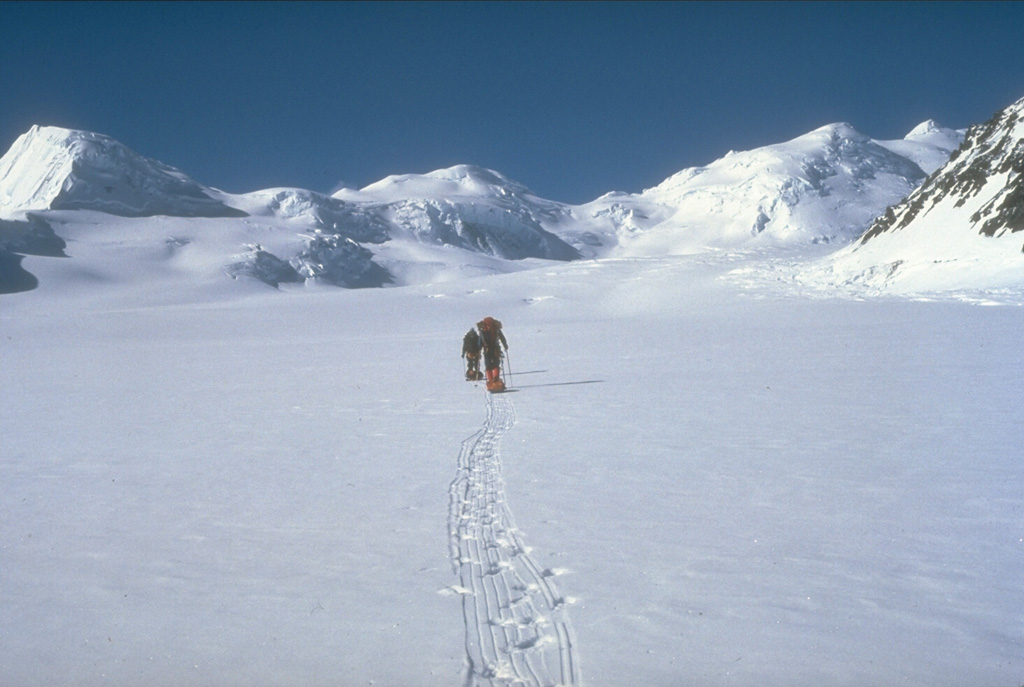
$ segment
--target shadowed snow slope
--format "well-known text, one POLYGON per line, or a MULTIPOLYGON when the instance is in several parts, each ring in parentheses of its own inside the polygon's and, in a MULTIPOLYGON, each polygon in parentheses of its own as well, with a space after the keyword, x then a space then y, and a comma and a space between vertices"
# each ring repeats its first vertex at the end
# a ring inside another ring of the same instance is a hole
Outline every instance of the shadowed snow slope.
POLYGON ((142 157, 115 140, 99 134, 58 128, 33 126, 28 132, 17 139, 10 150, 0 160, 0 216, 11 216, 27 210, 62 209, 90 209, 123 216, 148 216, 159 215, 212 217, 241 216, 245 214, 211 197, 211 191, 177 170, 154 160, 142 157))
POLYGON ((890 208, 872 224, 859 241, 818 264, 804 276, 809 281, 864 284, 870 286, 913 290, 970 287, 1006 287, 1024 284, 1024 256, 1022 250, 1024 222, 1024 106, 1024 99, 1001 111, 985 123, 970 128, 965 141, 948 162, 902 202, 890 208))

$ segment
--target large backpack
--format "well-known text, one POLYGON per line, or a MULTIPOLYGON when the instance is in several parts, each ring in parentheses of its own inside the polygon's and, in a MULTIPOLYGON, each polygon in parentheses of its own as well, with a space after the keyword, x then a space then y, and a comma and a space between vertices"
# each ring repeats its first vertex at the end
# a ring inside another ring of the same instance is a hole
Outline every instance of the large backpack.
POLYGON ((497 345, 498 337, 498 333, 501 328, 501 322, 490 317, 486 317, 478 324, 484 348, 492 348, 497 345))

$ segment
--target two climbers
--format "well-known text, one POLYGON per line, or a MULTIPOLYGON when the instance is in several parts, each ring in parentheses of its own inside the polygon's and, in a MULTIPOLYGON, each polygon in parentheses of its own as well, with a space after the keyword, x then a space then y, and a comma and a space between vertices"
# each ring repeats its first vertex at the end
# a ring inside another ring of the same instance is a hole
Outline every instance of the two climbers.
POLYGON ((481 352, 486 373, 486 384, 489 391, 505 391, 505 385, 501 377, 502 346, 506 352, 509 345, 502 331, 502 323, 491 317, 486 317, 477 324, 476 330, 470 329, 464 337, 462 355, 467 361, 466 379, 471 381, 483 379, 479 368, 481 352))

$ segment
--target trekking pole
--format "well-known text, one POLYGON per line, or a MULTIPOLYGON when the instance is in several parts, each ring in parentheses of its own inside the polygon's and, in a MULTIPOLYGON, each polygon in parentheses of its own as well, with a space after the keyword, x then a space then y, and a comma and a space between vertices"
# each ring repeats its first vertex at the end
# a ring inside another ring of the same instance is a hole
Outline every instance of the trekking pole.
POLYGON ((506 347, 504 358, 507 368, 507 374, 509 382, 509 387, 513 386, 512 379, 512 373, 510 360, 507 347, 506 347))

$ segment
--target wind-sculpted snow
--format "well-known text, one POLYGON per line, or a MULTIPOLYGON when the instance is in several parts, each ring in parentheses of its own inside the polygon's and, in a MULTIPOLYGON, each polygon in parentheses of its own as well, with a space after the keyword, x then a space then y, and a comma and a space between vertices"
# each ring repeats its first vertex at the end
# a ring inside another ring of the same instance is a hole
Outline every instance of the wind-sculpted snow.
POLYGON ((34 126, 17 140, 0 161, 0 215, 9 216, 31 210, 85 209, 132 217, 160 215, 191 217, 240 217, 246 214, 211 197, 212 191, 194 181, 181 172, 157 161, 142 157, 114 139, 99 134, 48 127, 34 126))
POLYGON ((483 428, 463 442, 456 477, 449 488, 449 545, 453 570, 460 582, 449 589, 461 596, 465 633, 466 664, 465 687, 575 687, 582 684, 574 637, 566 609, 567 601, 553 583, 558 570, 543 569, 533 560, 512 517, 502 482, 499 441, 515 421, 514 409, 508 395, 488 395, 488 416, 483 428))

